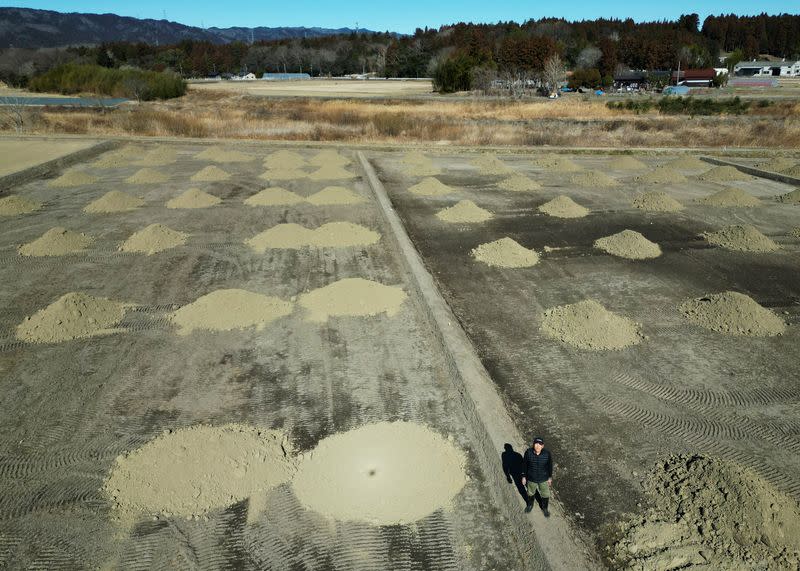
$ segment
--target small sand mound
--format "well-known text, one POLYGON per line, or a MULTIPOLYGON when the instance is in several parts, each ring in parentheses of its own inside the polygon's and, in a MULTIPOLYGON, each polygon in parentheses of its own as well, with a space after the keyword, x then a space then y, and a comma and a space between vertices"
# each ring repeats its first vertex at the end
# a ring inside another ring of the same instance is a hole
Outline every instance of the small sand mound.
POLYGON ((292 313, 293 305, 278 298, 236 289, 225 289, 215 291, 200 298, 194 302, 179 309, 170 316, 171 321, 179 328, 179 335, 188 335, 195 330, 228 331, 255 327, 260 330, 267 324, 292 313))
POLYGON ((50 181, 49 186, 59 188, 73 187, 91 184, 96 182, 97 178, 87 173, 79 171, 70 171, 63 174, 59 177, 50 181))
POLYGON ((30 213, 38 210, 42 208, 42 203, 15 195, 11 195, 0 199, 0 216, 13 216, 30 213))
POLYGON ((197 182, 211 182, 227 180, 230 178, 230 174, 216 166, 211 165, 204 168, 192 176, 190 180, 197 182))
POLYGON ((297 224, 280 224, 245 241, 252 249, 259 253, 263 253, 268 249, 299 249, 307 247, 326 247, 339 248, 372 245, 380 240, 380 234, 362 226, 347 222, 332 222, 315 229, 309 229, 297 224))
POLYGON ((698 179, 705 181, 718 182, 747 181, 755 178, 750 175, 744 173, 732 166, 717 166, 698 176, 698 179))
POLYGON ((309 164, 320 167, 336 166, 341 167, 345 166, 351 163, 351 159, 338 153, 337 151, 328 149, 320 152, 309 160, 309 164))
POLYGON ((799 178, 800 180, 800 164, 790 168, 783 171, 781 171, 781 173, 794 178, 799 178))
POLYGON ((445 222, 456 223, 479 223, 493 218, 493 213, 479 207, 473 202, 469 200, 461 200, 453 206, 442 210, 437 213, 436 217, 445 222))
POLYGON ((800 564, 800 507, 795 500, 780 492, 750 468, 699 455, 679 455, 659 463, 643 483, 645 494, 653 500, 654 507, 642 516, 635 516, 621 526, 622 538, 615 547, 616 563, 613 567, 651 571, 674 569, 749 569, 780 570, 797 569, 800 564))
POLYGON ((241 163, 255 160, 256 157, 236 150, 227 150, 217 147, 211 147, 199 153, 195 157, 196 159, 221 163, 241 163))
POLYGON ((143 168, 138 171, 126 179, 126 182, 133 184, 152 184, 163 183, 168 180, 168 176, 157 170, 149 168, 143 168))
POLYGON ((613 170, 621 170, 625 171, 638 170, 642 170, 648 168, 646 164, 633 157, 624 155, 622 156, 617 156, 611 159, 608 164, 609 168, 613 170))
POLYGON ((100 156, 92 165, 94 168, 118 168, 125 167, 134 163, 136 160, 131 158, 141 156, 145 151, 141 148, 127 145, 119 149, 109 151, 100 156))
POLYGON ((613 186, 617 184, 616 179, 598 171, 592 171, 590 170, 576 173, 570 176, 570 182, 574 185, 582 187, 604 188, 613 186))
POLYGON ((732 335, 759 336, 773 336, 781 334, 785 331, 786 325, 780 317, 770 310, 761 306, 754 300, 748 296, 737 292, 728 291, 718 294, 712 294, 701 298, 688 300, 679 306, 679 310, 693 323, 712 330, 732 335))
POLYGON ((640 343, 644 338, 637 323, 625 317, 619 316, 609 311, 596 301, 586 300, 578 303, 552 308, 543 313, 541 331, 548 336, 562 341, 578 348, 593 350, 620 350, 640 343))
POLYGON ((794 159, 780 157, 776 157, 771 159, 757 162, 753 165, 756 168, 776 173, 780 173, 792 167, 797 163, 794 159))
POLYGON ((703 234, 703 237, 710 243, 733 251, 754 252, 772 252, 777 250, 781 247, 768 237, 764 235, 751 225, 733 225, 725 227, 718 231, 703 234))
POLYGON ((84 208, 84 212, 89 213, 112 213, 129 211, 138 208, 144 204, 144 200, 119 191, 110 191, 100 198, 92 202, 84 208))
POLYGON ((195 188, 186 191, 177 197, 170 200, 165 204, 168 209, 201 209, 211 207, 219 204, 223 201, 215 196, 195 188))
POLYGON ((318 445, 300 464, 292 486, 299 501, 308 508, 338 520, 363 521, 378 525, 408 524, 424 518, 439 509, 446 508, 468 481, 464 470, 465 456, 451 442, 425 426, 407 422, 383 422, 362 427, 323 439, 318 445))
POLYGON ((494 155, 492 154, 484 154, 473 160, 471 164, 479 169, 481 175, 503 175, 512 173, 514 170, 494 155))
POLYGON ((37 239, 20 247, 19 254, 23 256, 41 257, 50 256, 60 256, 85 250, 92 241, 92 238, 82 233, 73 232, 61 227, 56 227, 49 230, 37 239))
POLYGON ((280 150, 268 155, 263 162, 264 167, 268 169, 285 170, 298 170, 305 166, 306 166, 306 160, 298 153, 286 150, 280 150))
POLYGON ((675 170, 686 171, 709 170, 710 164, 693 156, 681 156, 665 164, 664 166, 675 170))
POLYGON ((639 194, 635 197, 632 203, 634 207, 645 211, 666 212, 675 212, 684 209, 684 206, 664 192, 660 191, 652 191, 639 194))
POLYGON ((295 472, 294 462, 288 455, 291 450, 285 436, 280 432, 242 425, 230 424, 217 427, 199 426, 164 433, 135 451, 117 458, 103 489, 114 503, 116 509, 132 517, 142 514, 157 514, 186 517, 199 516, 216 509, 227 507, 252 496, 262 495, 277 486, 290 480, 295 472))
POLYGON ((788 193, 781 195, 777 198, 778 201, 784 203, 796 204, 800 204, 800 189, 796 189, 788 193))
POLYGON ((545 155, 534 160, 534 162, 537 166, 556 172, 572 172, 582 170, 580 166, 568 158, 560 155, 545 155))
POLYGON ((658 244, 650 241, 638 232, 630 230, 624 230, 616 234, 596 240, 594 243, 594 247, 615 256, 635 260, 650 259, 659 257, 662 253, 658 244))
POLYGON ((177 152, 171 147, 162 145, 147 151, 141 155, 141 159, 135 163, 142 166, 163 166, 172 164, 177 161, 177 152))
POLYGON ((537 210, 550 216, 561 218, 579 218, 587 216, 590 210, 576 203, 571 198, 561 195, 539 206, 537 210))
POLYGON ((680 183, 687 182, 687 178, 675 169, 668 166, 660 166, 647 173, 638 176, 634 178, 634 181, 649 184, 659 184, 680 183))
POLYGON ((411 176, 431 176, 440 174, 441 170, 434 164, 432 160, 421 153, 417 151, 413 151, 406 154, 401 161, 402 170, 407 174, 411 176))
POLYGON ((279 187, 271 187, 265 189, 254 195, 246 199, 244 203, 250 206, 267 206, 292 205, 300 203, 304 201, 302 197, 292 192, 279 187))
POLYGON ((372 316, 384 313, 391 317, 397 314, 407 295, 400 286, 388 286, 360 278, 348 278, 336 282, 301 296, 298 303, 307 311, 306 320, 316 322, 325 322, 329 317, 340 316, 372 316))
POLYGON ((536 265, 539 261, 539 256, 535 250, 526 248, 510 238, 505 237, 496 241, 488 243, 482 244, 471 250, 471 254, 475 259, 493 267, 512 268, 517 268, 530 267, 536 265))
POLYGON ((538 190, 542 187, 539 183, 523 175, 516 174, 497 183, 497 187, 503 190, 515 192, 525 192, 538 190))
POLYGON ((282 181, 303 179, 308 177, 309 174, 299 169, 286 167, 278 167, 269 169, 259 176, 262 179, 272 181, 282 181))
POLYGON ((365 199, 353 191, 345 187, 329 186, 307 198, 307 202, 316 206, 333 205, 345 205, 358 203, 366 201, 365 199))
POLYGON ((797 238, 800 238, 800 227, 798 227, 789 232, 789 236, 797 238))
POLYGON ((72 292, 66 294, 45 308, 28 317, 17 327, 16 334, 17 338, 31 343, 55 343, 105 334, 113 332, 110 328, 122 319, 129 304, 115 302, 104 298, 98 298, 81 293, 72 292))
POLYGON ((427 177, 417 184, 412 186, 408 189, 410 193, 422 196, 442 196, 454 192, 453 188, 445 184, 433 177, 427 177))
POLYGON ((356 178, 357 175, 339 166, 333 165, 326 165, 307 175, 310 180, 346 180, 356 178))
POLYGON ((723 207, 756 207, 761 205, 760 200, 748 194, 740 188, 726 188, 711 195, 697 200, 698 203, 712 206, 723 207))
POLYGON ((173 230, 160 224, 153 224, 132 235, 120 246, 119 251, 126 252, 144 253, 150 255, 185 244, 189 235, 184 233, 173 230))

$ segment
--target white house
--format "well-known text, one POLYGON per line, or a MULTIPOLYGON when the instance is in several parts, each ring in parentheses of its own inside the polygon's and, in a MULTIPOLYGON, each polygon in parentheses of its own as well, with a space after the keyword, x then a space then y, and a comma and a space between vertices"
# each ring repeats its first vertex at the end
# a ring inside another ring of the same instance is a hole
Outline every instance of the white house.
POLYGON ((755 61, 744 61, 737 63, 734 67, 734 77, 800 77, 800 61, 755 61))

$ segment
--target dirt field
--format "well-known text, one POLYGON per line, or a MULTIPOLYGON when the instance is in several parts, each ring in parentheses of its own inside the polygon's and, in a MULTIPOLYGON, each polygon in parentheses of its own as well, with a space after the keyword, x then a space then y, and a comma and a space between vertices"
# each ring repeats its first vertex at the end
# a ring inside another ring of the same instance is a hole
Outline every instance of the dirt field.
POLYGON ((5 176, 48 161, 59 158, 77 151, 91 147, 97 141, 82 140, 51 142, 40 140, 35 141, 7 140, 0 139, 0 176, 5 176))
POLYGON ((432 94, 432 85, 430 81, 416 80, 403 81, 395 80, 323 80, 291 81, 246 81, 194 82, 190 83, 190 90, 222 91, 264 97, 311 97, 334 98, 411 97, 432 94))

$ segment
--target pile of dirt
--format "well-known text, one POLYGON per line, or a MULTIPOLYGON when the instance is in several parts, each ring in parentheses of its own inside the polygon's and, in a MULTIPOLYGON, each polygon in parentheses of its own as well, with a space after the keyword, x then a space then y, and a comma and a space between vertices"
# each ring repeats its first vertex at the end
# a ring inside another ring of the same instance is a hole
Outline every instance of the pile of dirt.
POLYGON ((391 318, 398 313, 402 304, 408 296, 400 286, 388 286, 372 281, 359 278, 350 278, 341 280, 303 295, 299 299, 298 303, 306 310, 306 320, 314 322, 325 322, 329 317, 344 316, 372 316, 385 313, 391 318))
POLYGON ((731 291, 718 294, 711 294, 700 298, 688 300, 679 306, 679 310, 693 323, 712 330, 731 335, 758 336, 773 336, 781 334, 785 331, 786 325, 782 319, 772 311, 761 306, 754 300, 746 295, 731 291))
POLYGON ((687 171, 692 171, 707 170, 710 168, 710 164, 695 157, 691 156, 681 156, 665 164, 664 166, 674 170, 687 171))
POLYGON ((103 488, 122 518, 135 518, 144 514, 187 517, 200 516, 216 509, 227 507, 248 498, 261 495, 291 479, 295 471, 295 464, 290 455, 289 442, 281 432, 236 424, 229 424, 216 427, 201 425, 175 431, 168 431, 131 453, 117 457, 103 488))
POLYGON ((177 153, 172 147, 163 145, 146 151, 141 154, 141 158, 136 163, 142 166, 163 166, 173 164, 177 159, 177 153))
POLYGON ((267 324, 291 313, 294 305, 278 298, 236 289, 224 289, 212 292, 179 309, 170 316, 170 320, 178 327, 180 335, 188 335, 195 330, 228 331, 255 327, 260 330, 267 324))
POLYGON ((698 203, 712 206, 723 207, 745 207, 747 208, 761 206, 760 200, 747 193, 741 189, 737 188, 726 188, 711 195, 697 200, 698 203))
POLYGON ((615 256, 634 260, 651 259, 659 257, 662 252, 658 244, 650 241, 640 233, 635 231, 626 229, 616 234, 606 237, 598 239, 594 242, 594 247, 615 256))
POLYGON ((424 518, 439 509, 446 508, 468 481, 464 470, 465 456, 452 442, 423 425, 406 422, 380 422, 326 438, 299 463, 297 474, 292 483, 295 494, 301 503, 308 508, 338 520, 367 522, 378 525, 409 524, 424 518))
POLYGON ((285 170, 299 170, 307 164, 303 156, 293 151, 283 150, 279 150, 267 156, 263 162, 264 167, 268 169, 285 170))
POLYGON ((228 180, 230 178, 230 174, 216 166, 211 165, 204 168, 192 176, 190 180, 197 182, 212 182, 228 180))
POLYGON ((589 170, 587 171, 579 172, 574 174, 569 177, 571 184, 581 187, 601 188, 605 188, 613 186, 617 184, 616 179, 598 171, 589 170))
POLYGON ((191 188, 180 195, 168 201, 165 206, 169 209, 201 209, 211 207, 219 204, 223 201, 219 198, 196 188, 191 188))
POLYGON ((83 209, 85 213, 112 213, 129 211, 141 207, 145 202, 141 199, 119 191, 110 191, 100 198, 92 202, 83 209))
POLYGON ((642 516, 635 516, 621 525, 622 540, 615 546, 615 567, 651 571, 692 568, 705 569, 755 569, 772 570, 797 569, 800 564, 800 508, 796 501, 777 490, 751 469, 700 455, 676 455, 659 464, 643 483, 644 491, 654 501, 654 507, 642 516))
POLYGON ((513 169, 507 165, 493 154, 484 154, 473 160, 471 164, 479 169, 481 175, 501 175, 513 173, 513 169))
POLYGON ((300 180, 309 177, 308 173, 298 168, 288 167, 273 167, 264 172, 260 177, 262 179, 272 181, 300 180))
POLYGON ((256 157, 236 150, 228 150, 217 147, 211 147, 199 153, 195 157, 196 159, 221 163, 241 163, 255 160, 256 157))
POLYGON ((668 166, 660 166, 647 173, 638 176, 634 178, 635 182, 650 184, 659 184, 680 183, 687 182, 687 178, 675 169, 668 166))
POLYGON ((28 317, 17 327, 16 334, 18 339, 33 343, 54 343, 95 336, 115 332, 111 328, 122 319, 129 304, 121 303, 76 292, 66 294, 45 308, 28 317))
POLYGON ((436 178, 432 177, 427 177, 417 184, 412 186, 408 189, 410 193, 422 196, 442 196, 454 192, 453 188, 443 183, 436 178))
POLYGON ((722 247, 729 250, 747 252, 759 252, 763 253, 777 251, 781 247, 768 237, 764 235, 751 225, 732 225, 723 228, 715 232, 709 232, 702 235, 709 243, 722 247))
POLYGON ((56 227, 49 230, 37 239, 24 245, 19 248, 19 254, 23 256, 39 257, 54 256, 59 256, 82 251, 86 249, 92 241, 92 238, 83 233, 72 232, 62 227, 56 227))
POLYGON ((461 200, 453 206, 442 210, 437 213, 436 217, 445 222, 456 223, 477 223, 486 221, 493 218, 493 213, 481 208, 470 200, 461 200))
POLYGON ((536 265, 539 261, 539 255, 535 250, 526 248, 510 238, 505 237, 496 241, 488 243, 482 244, 471 250, 471 255, 477 260, 494 267, 511 268, 517 268, 530 267, 536 265))
POLYGON ((645 211, 666 212, 675 212, 684 209, 684 206, 664 192, 660 191, 652 191, 639 194, 634 198, 632 203, 634 207, 645 211))
POLYGON ((544 155, 534 160, 535 164, 540 167, 557 172, 572 172, 582 170, 582 167, 575 163, 570 159, 560 155, 544 155))
POLYGON ((331 149, 323 150, 308 161, 311 165, 322 167, 336 166, 341 167, 348 165, 352 162, 351 159, 338 153, 338 151, 331 149))
POLYGON ((698 176, 698 179, 711 182, 727 182, 752 180, 754 177, 744 173, 732 166, 717 166, 698 176))
POLYGON ((100 156, 92 165, 94 168, 119 168, 127 166, 136 162, 130 157, 137 157, 142 155, 145 151, 141 148, 130 145, 107 152, 100 156))
POLYGON ((265 189, 254 195, 246 199, 244 203, 250 206, 267 206, 292 205, 300 203, 305 200, 300 196, 295 193, 279 187, 271 187, 265 189))
POLYGON ((537 210, 542 213, 555 217, 562 218, 581 218, 587 216, 590 210, 576 203, 571 198, 561 195, 539 206, 537 210))
POLYGON ((496 186, 502 190, 517 192, 525 192, 538 190, 542 187, 539 183, 523 175, 517 174, 498 182, 496 186))
POLYGON ((412 176, 431 176, 440 174, 441 169, 434 164, 432 160, 420 152, 413 151, 406 154, 401 161, 401 165, 405 174, 412 176))
POLYGON ((119 251, 125 252, 142 253, 150 255, 176 247, 185 244, 190 235, 173 230, 161 224, 152 224, 130 236, 119 248, 119 251))
POLYGON ((632 170, 640 170, 648 168, 648 165, 631 156, 621 155, 623 156, 617 156, 610 160, 608 164, 609 168, 615 170, 631 171, 632 170))
POLYGON ((138 171, 126 179, 126 182, 133 184, 154 184, 163 183, 168 180, 168 176, 157 170, 149 168, 143 168, 138 171))
POLYGON ((781 173, 794 178, 799 178, 800 180, 800 164, 797 165, 783 171, 781 173))
POLYGON ((314 171, 307 175, 309 179, 318 181, 323 180, 346 180, 356 178, 356 174, 349 171, 340 166, 334 165, 327 165, 319 168, 318 170, 314 171))
POLYGON ((331 222, 314 229, 310 229, 300 225, 291 223, 277 225, 245 241, 255 252, 263 253, 268 249, 299 249, 307 247, 334 248, 340 248, 371 245, 377 243, 380 239, 380 234, 360 225, 347 222, 331 222))
POLYGON ((586 300, 578 303, 552 308, 544 312, 542 317, 541 330, 546 335, 581 349, 598 350, 620 350, 640 343, 645 338, 638 324, 627 318, 611 313, 595 300, 586 300))
POLYGON ((74 187, 92 184, 97 182, 97 178, 85 172, 79 171, 69 171, 54 179, 49 182, 49 187, 61 188, 74 187))
POLYGON ((793 167, 796 163, 796 160, 782 157, 776 157, 771 159, 760 161, 754 164, 754 167, 760 169, 776 173, 780 173, 793 167))
POLYGON ((40 202, 32 200, 16 195, 11 195, 6 197, 0 198, 0 216, 13 216, 30 213, 38 210, 42 208, 43 204, 40 202))
POLYGON ((348 188, 336 186, 329 186, 307 198, 306 201, 316 206, 335 205, 346 205, 364 202, 364 198, 348 188))
POLYGON ((781 195, 777 198, 778 201, 784 203, 796 204, 800 204, 800 189, 797 189, 785 194, 781 195))

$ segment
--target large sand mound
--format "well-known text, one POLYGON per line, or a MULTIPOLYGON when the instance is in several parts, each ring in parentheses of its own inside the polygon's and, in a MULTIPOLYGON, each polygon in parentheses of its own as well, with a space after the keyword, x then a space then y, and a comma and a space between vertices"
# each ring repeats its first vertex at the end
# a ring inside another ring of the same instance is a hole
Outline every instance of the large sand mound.
POLYGON ((176 162, 177 158, 177 152, 169 146, 162 145, 148 150, 142 154, 140 159, 136 163, 142 166, 164 166, 176 162))
POLYGON ((279 150, 267 156, 263 161, 264 167, 268 169, 287 170, 297 170, 307 165, 306 160, 298 153, 286 150, 279 150))
POLYGON ((693 156, 681 156, 665 164, 664 166, 673 169, 683 171, 689 171, 708 170, 711 165, 700 159, 693 156))
POLYGON ((479 169, 481 175, 499 175, 510 174, 514 170, 492 154, 484 154, 473 160, 471 164, 479 169))
POLYGON ((191 178, 192 181, 199 182, 212 182, 228 180, 230 178, 230 174, 216 166, 210 165, 195 173, 191 178))
POLYGON ((762 205, 760 200, 738 188, 726 188, 706 197, 697 200, 698 203, 714 206, 723 207, 754 207, 762 205))
POLYGON ((353 191, 345 187, 333 186, 329 186, 307 198, 307 202, 316 206, 333 205, 345 205, 358 203, 366 201, 365 199, 353 191))
POLYGON ((659 184, 680 183, 687 182, 687 178, 676 169, 666 166, 660 166, 647 173, 635 177, 633 181, 649 184, 659 184))
POLYGON ((742 466, 699 455, 682 455, 672 457, 658 465, 643 483, 645 493, 654 501, 654 507, 643 516, 637 516, 620 526, 623 537, 615 547, 616 563, 613 567, 652 571, 685 569, 756 570, 780 570, 797 569, 800 564, 800 507, 795 500, 778 491, 758 474, 742 466))
POLYGON ((461 200, 453 206, 442 210, 437 213, 436 217, 443 221, 453 223, 479 223, 493 218, 493 213, 479 207, 473 202, 469 200, 461 200))
POLYGON ((129 211, 138 208, 144 204, 144 200, 119 191, 110 191, 100 198, 92 202, 83 209, 85 213, 112 213, 129 211))
POLYGON ((122 319, 129 304, 125 304, 91 296, 83 293, 72 292, 66 294, 45 308, 28 317, 17 327, 16 334, 17 338, 32 343, 54 343, 89 337, 114 332, 110 328, 122 319))
POLYGON ((619 257, 636 260, 649 259, 655 258, 660 256, 662 252, 658 244, 650 241, 640 233, 635 231, 626 229, 616 234, 606 237, 598 239, 594 242, 594 247, 613 255, 619 257))
POLYGON ((751 180, 755 177, 744 173, 732 166, 717 166, 698 176, 700 180, 715 182, 726 182, 751 180))
POLYGON ((126 179, 126 182, 133 184, 152 184, 163 183, 168 180, 168 176, 157 170, 150 168, 142 168, 126 179))
POLYGON ((572 184, 581 187, 604 188, 613 186, 617 184, 617 180, 599 171, 587 170, 589 171, 578 172, 570 176, 569 179, 572 184))
POLYGON ((79 171, 69 171, 50 181, 49 186, 59 188, 73 187, 91 184, 97 182, 97 178, 85 172, 79 171))
POLYGON ((94 168, 121 168, 136 163, 135 157, 140 157, 145 151, 141 148, 130 145, 107 152, 100 156, 92 165, 94 168))
POLYGON ((124 515, 157 514, 186 517, 199 516, 213 510, 229 506, 252 496, 262 495, 273 488, 290 480, 296 468, 289 454, 288 442, 280 432, 241 425, 229 424, 217 427, 198 426, 165 433, 129 454, 118 457, 102 489, 124 515))
POLYGON ((617 156, 608 161, 608 167, 613 170, 622 170, 626 171, 635 170, 640 170, 648 168, 646 164, 631 156, 617 156))
POLYGON ((515 268, 530 267, 536 265, 539 261, 539 256, 535 250, 526 248, 510 238, 505 237, 496 241, 488 243, 482 244, 471 250, 471 255, 477 260, 494 267, 515 268))
POLYGON ((176 247, 185 244, 189 235, 184 233, 173 230, 161 224, 152 224, 130 236, 120 247, 118 251, 127 252, 143 253, 150 255, 176 247))
POLYGON ((664 192, 660 191, 652 191, 639 194, 635 196, 632 203, 634 207, 645 211, 668 212, 675 212, 684 209, 684 206, 664 192))
POLYGON ((244 203, 250 206, 267 206, 292 205, 300 203, 305 200, 300 196, 295 193, 279 187, 271 187, 265 189, 254 195, 246 199, 244 203))
POLYGON ((332 222, 323 225, 316 229, 310 229, 297 224, 280 224, 245 241, 252 249, 259 253, 263 253, 268 249, 299 249, 307 247, 326 247, 339 248, 370 245, 377 243, 380 238, 380 234, 357 224, 346 222, 332 222))
POLYGON ((344 180, 356 178, 356 174, 349 171, 340 166, 332 165, 327 165, 319 168, 319 169, 308 174, 308 178, 311 180, 344 180))
POLYGON ((274 167, 269 169, 260 175, 260 178, 269 181, 291 181, 303 179, 308 177, 308 173, 298 168, 288 167, 274 167))
POLYGON ((372 281, 359 278, 347 278, 300 296, 298 303, 307 311, 306 320, 322 323, 332 316, 373 316, 385 312, 390 318, 397 314, 407 295, 400 286, 388 286, 372 281))
POLYGON ((191 188, 180 195, 168 201, 165 206, 169 209, 201 209, 211 207, 221 203, 221 199, 217 197, 196 188, 191 188))
POLYGON ((326 438, 303 460, 292 483, 295 493, 302 504, 309 508, 338 520, 364 521, 379 525, 406 524, 419 520, 448 505, 468 481, 464 471, 465 455, 449 441, 423 425, 405 422, 383 422, 362 427, 326 438))
POLYGON ((42 203, 37 201, 32 200, 16 195, 11 195, 0 199, 0 216, 13 216, 30 213, 38 210, 42 208, 42 203))
POLYGON ((421 196, 442 196, 454 192, 453 188, 445 184, 433 177, 427 177, 417 184, 416 184, 408 188, 409 192, 421 196))
POLYGON ((783 203, 798 204, 800 203, 800 189, 797 189, 785 194, 781 195, 777 198, 778 201, 783 203))
POLYGON ((178 334, 187 335, 195 330, 228 331, 256 327, 260 330, 268 323, 290 314, 293 309, 292 303, 273 297, 236 289, 225 289, 215 291, 200 298, 194 302, 179 309, 170 316, 171 321, 180 328, 178 334))
POLYGON ((579 218, 587 216, 590 210, 576 203, 571 198, 561 195, 539 206, 537 210, 542 213, 555 217, 562 218, 579 218))
POLYGON ((199 153, 195 157, 196 159, 221 163, 239 163, 248 162, 256 159, 256 157, 236 150, 227 150, 217 147, 211 147, 199 153))
POLYGON ((92 238, 82 233, 73 232, 61 227, 56 227, 49 230, 37 239, 20 247, 19 254, 23 256, 43 257, 46 256, 59 256, 79 252, 85 250, 92 241, 92 238))
POLYGON ((578 303, 552 308, 543 313, 541 327, 542 333, 581 349, 598 350, 620 350, 639 343, 644 339, 638 324, 629 319, 610 312, 595 300, 586 300, 578 303))
POLYGON ((320 167, 333 166, 343 167, 351 163, 351 159, 338 153, 338 151, 330 149, 322 150, 308 161, 312 165, 320 167))
POLYGON ((748 296, 737 292, 728 291, 718 294, 713 294, 703 297, 686 301, 679 306, 679 310, 693 323, 712 330, 732 335, 759 336, 772 336, 781 334, 785 331, 786 325, 782 319, 772 311, 761 306, 754 300, 748 296))
POLYGON ((534 191, 540 189, 541 185, 537 182, 523 175, 517 174, 507 178, 497 183, 497 187, 503 190, 515 192, 521 192, 534 191))
POLYGON ((796 160, 782 157, 776 157, 771 159, 760 161, 754 164, 754 167, 760 169, 776 173, 780 173, 792 167, 796 164, 796 160))
POLYGON ((537 166, 556 172, 572 172, 581 170, 583 168, 568 158, 560 155, 544 155, 535 159, 534 162, 537 166))
POLYGON ((406 154, 401 161, 403 172, 411 176, 432 176, 440 173, 441 169, 434 164, 432 160, 420 152, 413 151, 406 154))
POLYGON ((703 234, 703 237, 710 243, 733 251, 754 252, 772 252, 777 250, 781 247, 768 237, 764 235, 751 225, 733 225, 725 227, 718 231, 703 234))

